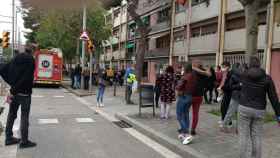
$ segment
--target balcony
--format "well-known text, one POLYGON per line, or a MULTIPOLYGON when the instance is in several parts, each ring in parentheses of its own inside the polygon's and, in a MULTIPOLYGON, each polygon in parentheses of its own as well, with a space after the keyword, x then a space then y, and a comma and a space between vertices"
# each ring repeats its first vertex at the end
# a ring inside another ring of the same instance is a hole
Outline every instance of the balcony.
POLYGON ((151 30, 152 29, 150 33, 151 34, 155 33, 166 30, 170 28, 169 24, 170 26, 170 24, 169 20, 159 23, 155 24, 157 25, 151 26, 151 30))
MULTIPOLYGON (((246 49, 246 30, 244 29, 238 29, 240 30, 227 31, 225 34, 225 50, 226 52, 241 51, 245 51, 246 49)), ((266 26, 264 25, 260 26, 259 27, 258 46, 259 49, 264 49, 265 47, 265 38, 266 26)))
POLYGON ((114 22, 113 27, 118 27, 119 26, 121 21, 120 22, 121 18, 122 17, 118 16, 114 18, 114 22))
POLYGON ((166 6, 171 4, 171 0, 154 0, 150 2, 148 1, 150 0, 140 0, 139 3, 137 10, 137 13, 141 15, 157 8, 166 6))
POLYGON ((115 51, 114 50, 113 55, 114 60, 119 60, 120 58, 120 52, 119 51, 115 51))
POLYGON ((218 34, 209 34, 211 35, 206 35, 198 37, 191 38, 191 42, 190 55, 208 54, 215 54, 218 50, 218 34))
MULTIPOLYGON (((191 21, 192 23, 200 21, 211 18, 216 17, 220 14, 219 13, 220 0, 211 0, 210 3, 211 4, 207 7, 205 3, 203 3, 196 5, 192 7, 192 16, 191 21), (208 14, 205 14, 206 13, 208 14)), ((228 0, 230 1, 232 0, 228 0)))
POLYGON ((188 49, 187 44, 187 40, 184 40, 180 41, 175 41, 174 44, 174 56, 182 56, 186 55, 186 53, 188 49))
POLYGON ((185 11, 183 12, 177 13, 175 17, 175 27, 178 27, 183 26, 187 24, 187 17, 188 19, 187 15, 188 15, 185 11))
POLYGON ((239 11, 243 10, 242 4, 237 0, 228 0, 227 3, 227 13, 230 13, 239 11))
POLYGON ((150 58, 161 57, 168 57, 169 55, 170 48, 157 48, 155 49, 149 50, 145 55, 146 58, 150 58))

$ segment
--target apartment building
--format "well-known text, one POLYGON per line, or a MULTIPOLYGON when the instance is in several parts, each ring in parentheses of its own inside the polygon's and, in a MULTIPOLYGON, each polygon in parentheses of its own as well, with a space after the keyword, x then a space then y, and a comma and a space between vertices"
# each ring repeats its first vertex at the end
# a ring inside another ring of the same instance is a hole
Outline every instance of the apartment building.
MULTIPOLYGON (((172 61, 172 65, 176 66, 183 62, 194 59, 201 59, 205 65, 214 66, 225 60, 232 62, 244 62, 244 55, 246 47, 246 40, 245 17, 244 9, 238 0, 193 0, 185 6, 175 4, 175 14, 172 16, 172 0, 140 0, 137 12, 141 15, 144 21, 151 30, 147 38, 149 45, 149 50, 145 53, 144 74, 144 78, 150 82, 155 82, 155 75, 159 70, 172 61), (173 37, 173 42, 169 42, 171 37, 173 37), (171 26, 173 19, 174 21, 173 26, 171 26), (172 54, 172 59, 170 59, 170 54, 172 54)), ((121 41, 119 49, 114 49, 117 54, 122 54, 124 49, 125 57, 126 61, 133 61, 135 54, 138 37, 134 30, 136 26, 125 10, 127 20, 127 30, 122 30, 121 34, 126 34, 126 41, 121 41)), ((271 65, 268 65, 267 68, 273 77, 280 93, 280 62, 280 27, 277 23, 272 23, 273 33, 271 55, 271 65)), ((268 27, 267 22, 269 19, 267 16, 267 8, 263 8, 259 10, 259 26, 258 49, 258 55, 263 61, 269 57, 265 52, 268 43, 267 32, 268 27)), ((119 26, 114 26, 112 30, 118 30, 119 26)), ((125 9, 126 5, 119 7, 125 9)), ((109 50, 104 53, 108 54, 109 50)))

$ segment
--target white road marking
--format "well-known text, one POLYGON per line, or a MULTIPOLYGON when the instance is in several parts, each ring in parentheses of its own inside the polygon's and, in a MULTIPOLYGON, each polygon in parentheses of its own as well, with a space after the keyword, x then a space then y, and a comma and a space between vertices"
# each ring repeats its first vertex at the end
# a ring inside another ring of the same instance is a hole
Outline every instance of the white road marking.
POLYGON ((96 122, 91 118, 76 118, 76 120, 75 118, 76 122, 81 123, 91 123, 96 122))
POLYGON ((45 96, 39 95, 32 95, 32 98, 43 98, 45 96))
MULTIPOLYGON (((125 131, 135 138, 143 143, 166 158, 182 158, 182 157, 175 153, 163 146, 146 136, 136 130, 132 128, 128 128, 126 129, 122 129, 125 131)), ((76 100, 77 100, 92 110, 98 113, 103 117, 108 120, 112 122, 116 121, 120 121, 119 120, 103 111, 102 109, 91 106, 93 105, 84 99, 77 97, 73 95, 76 100)))
POLYGON ((145 144, 163 156, 163 157, 168 158, 180 158, 182 157, 177 154, 171 151, 165 147, 164 147, 158 143, 154 141, 148 137, 144 135, 136 130, 132 128, 125 128, 127 129, 123 129, 138 140, 145 144))
POLYGON ((64 98, 66 96, 53 96, 53 98, 64 98))
POLYGON ((38 123, 41 124, 58 124, 59 123, 58 119, 54 118, 52 119, 38 119, 38 123))

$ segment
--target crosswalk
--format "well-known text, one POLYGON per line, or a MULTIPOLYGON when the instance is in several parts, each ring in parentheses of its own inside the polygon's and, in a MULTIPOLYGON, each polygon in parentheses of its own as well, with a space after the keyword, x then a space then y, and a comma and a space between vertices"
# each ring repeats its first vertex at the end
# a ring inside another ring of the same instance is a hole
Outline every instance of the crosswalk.
MULTIPOLYGON (((42 119, 37 119, 37 123, 40 125, 52 125, 59 124, 60 122, 58 118, 46 118, 42 119)), ((89 117, 81 117, 83 118, 78 118, 70 119, 77 123, 92 123, 96 122, 95 120, 89 117)))

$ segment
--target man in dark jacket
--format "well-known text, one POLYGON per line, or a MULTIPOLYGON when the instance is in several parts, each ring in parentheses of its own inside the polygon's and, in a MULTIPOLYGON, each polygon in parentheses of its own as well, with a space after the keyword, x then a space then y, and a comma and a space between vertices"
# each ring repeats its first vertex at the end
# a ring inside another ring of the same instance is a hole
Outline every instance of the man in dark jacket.
POLYGON ((256 57, 250 57, 249 69, 242 73, 241 77, 241 81, 242 87, 240 97, 239 116, 240 114, 239 123, 239 129, 240 145, 241 143, 240 150, 240 158, 246 158, 250 154, 254 158, 262 158, 262 136, 264 132, 263 129, 263 120, 265 113, 267 102, 267 94, 271 102, 273 108, 277 117, 277 120, 280 126, 280 107, 278 97, 275 88, 275 86, 270 76, 266 75, 265 71, 260 68, 260 60, 256 57), (248 142, 252 142, 252 149, 248 149, 248 142))
POLYGON ((20 142, 19 148, 24 148, 33 147, 37 144, 28 140, 29 117, 31 102, 31 98, 34 76, 35 63, 33 57, 31 54, 31 49, 27 47, 24 53, 19 54, 11 60, 12 61, 0 69, 0 73, 3 78, 11 87, 10 92, 12 96, 12 102, 11 102, 8 116, 7 120, 6 131, 6 136, 5 145, 11 145, 16 144, 20 142), (15 138, 12 131, 15 119, 17 118, 17 112, 21 104, 21 120, 20 124, 21 139, 15 138))

